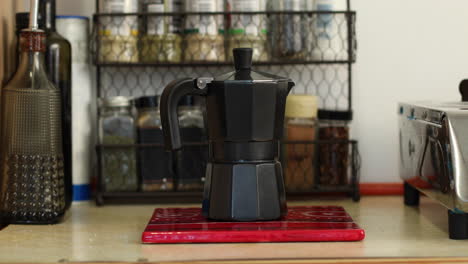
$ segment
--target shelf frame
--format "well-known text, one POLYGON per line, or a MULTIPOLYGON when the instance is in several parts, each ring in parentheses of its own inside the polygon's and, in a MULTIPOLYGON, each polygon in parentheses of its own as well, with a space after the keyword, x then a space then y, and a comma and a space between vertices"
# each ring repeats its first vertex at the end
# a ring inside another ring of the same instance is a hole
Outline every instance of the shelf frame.
MULTIPOLYGON (((344 120, 352 121, 352 81, 353 65, 356 61, 355 51, 357 47, 355 27, 355 22, 356 12, 351 10, 351 0, 346 0, 347 4, 347 10, 341 11, 273 11, 251 12, 188 12, 166 13, 100 13, 99 1, 96 1, 96 7, 97 13, 93 17, 94 24, 98 23, 100 17, 135 16, 140 17, 157 16, 176 16, 199 15, 243 15, 309 15, 311 16, 333 14, 337 15, 341 14, 346 16, 347 26, 347 44, 348 48, 347 52, 348 56, 348 60, 293 60, 258 62, 254 62, 253 65, 260 66, 282 66, 286 67, 298 65, 345 65, 347 69, 347 75, 349 110, 340 112, 344 120)), ((202 200, 202 192, 186 192, 182 191, 158 192, 105 192, 100 184, 101 180, 100 169, 97 176, 97 188, 95 196, 97 205, 114 204, 194 203, 200 203, 202 200)), ((354 201, 359 201, 360 197, 359 187, 360 169, 361 162, 358 150, 358 141, 353 140, 348 141, 352 146, 352 156, 356 155, 357 162, 351 162, 351 181, 348 185, 342 186, 328 186, 316 185, 312 190, 305 192, 293 192, 287 194, 288 199, 303 196, 309 197, 312 195, 330 193, 345 193, 351 195, 354 201)), ((102 94, 101 79, 101 72, 107 68, 127 68, 150 67, 156 69, 166 67, 215 67, 232 65, 232 62, 193 62, 171 63, 124 63, 102 62, 97 61, 97 56, 93 56, 94 63, 96 67, 97 92, 99 98, 102 94)), ((148 144, 144 145, 122 145, 117 147, 134 147, 138 148, 145 147, 162 147, 162 144, 148 144)), ((108 145, 97 145, 96 149, 99 156, 102 147, 111 148, 114 146, 108 145)), ((319 118, 323 114, 330 111, 322 108, 319 112, 319 118)), ((101 167, 100 160, 98 156, 98 167, 101 167)), ((314 144, 325 141, 313 141, 314 144)), ((310 143, 310 141, 305 141, 301 143, 310 143)), ((293 144, 294 142, 284 142, 286 143, 293 144)), ((294 143, 300 144, 301 140, 294 143)), ((98 38, 97 34, 94 37, 98 38)))

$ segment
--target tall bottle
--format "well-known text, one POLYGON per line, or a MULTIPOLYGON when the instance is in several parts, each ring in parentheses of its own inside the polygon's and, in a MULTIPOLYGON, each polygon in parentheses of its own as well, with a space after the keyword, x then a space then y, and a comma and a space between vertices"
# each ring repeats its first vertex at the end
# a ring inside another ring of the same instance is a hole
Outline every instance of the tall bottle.
POLYGON ((73 195, 72 190, 72 132, 71 128, 72 118, 71 113, 72 109, 71 102, 71 64, 72 60, 71 51, 71 44, 66 39, 56 32, 56 0, 40 0, 39 28, 44 29, 46 34, 46 46, 45 61, 46 71, 51 82, 59 89, 61 94, 62 113, 62 128, 63 144, 64 164, 65 186, 66 204, 68 209, 71 204, 73 195))
POLYGON ((44 32, 38 29, 37 19, 38 7, 38 0, 31 0, 31 11, 29 28, 21 32, 20 42, 21 50, 20 61, 16 72, 12 79, 2 90, 1 137, 0 212, 1 220, 11 223, 49 224, 59 222, 65 211, 64 179, 60 90, 53 85, 49 80, 46 73, 44 64, 45 40, 46 36, 44 32))

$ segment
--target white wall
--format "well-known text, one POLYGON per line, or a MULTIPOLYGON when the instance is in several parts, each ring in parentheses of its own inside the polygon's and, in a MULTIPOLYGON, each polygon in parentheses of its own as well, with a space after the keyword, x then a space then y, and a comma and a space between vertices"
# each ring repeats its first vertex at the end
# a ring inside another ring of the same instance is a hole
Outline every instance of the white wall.
POLYGON ((359 139, 362 158, 361 182, 393 182, 398 180, 397 102, 402 101, 431 99, 436 100, 461 100, 458 91, 458 83, 464 78, 468 78, 468 6, 468 0, 352 0, 353 6, 357 13, 358 55, 354 73, 354 98, 355 120, 353 126, 354 136, 359 139))
MULTIPOLYGON (((77 15, 86 16, 91 18, 91 17, 95 10, 96 1, 94 0, 56 0, 57 6, 57 14, 60 15, 77 15)), ((30 0, 23 0, 25 3, 25 11, 29 11, 29 8, 30 0)))
MULTIPOLYGON (((354 72, 353 93, 355 116, 353 127, 353 136, 358 139, 362 157, 361 182, 398 182, 397 144, 397 102, 402 101, 427 99, 448 100, 459 100, 458 83, 463 78, 468 77, 468 0, 351 0, 353 9, 357 11, 358 56, 354 72)), ((95 0, 58 0, 58 14, 76 14, 90 16, 94 12, 95 0)))
POLYGON ((94 0, 57 0, 57 14, 62 15, 80 15, 90 17, 90 20, 92 15, 95 11, 96 1, 94 0))

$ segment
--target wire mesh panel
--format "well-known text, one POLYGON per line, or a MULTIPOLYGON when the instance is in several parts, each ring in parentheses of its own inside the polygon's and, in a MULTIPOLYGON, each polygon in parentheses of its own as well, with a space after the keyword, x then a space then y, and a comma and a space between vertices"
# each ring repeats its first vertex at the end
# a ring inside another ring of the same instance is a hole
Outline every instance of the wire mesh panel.
POLYGON ((94 50, 94 59, 97 64, 152 64, 161 65, 168 64, 173 65, 201 63, 206 64, 229 64, 233 61, 232 48, 249 47, 253 49, 253 62, 261 64, 308 63, 325 63, 348 62, 355 60, 355 12, 335 12, 311 11, 309 12, 298 12, 202 13, 169 13, 105 14, 95 15, 94 50))
MULTIPOLYGON (((167 84, 174 80, 189 77, 195 78, 200 77, 215 77, 227 72, 233 71, 233 66, 209 67, 211 66, 183 67, 168 66, 160 67, 130 67, 103 67, 100 71, 100 97, 125 96, 137 97, 147 95, 159 95, 167 84)), ((332 110, 347 111, 351 110, 350 100, 349 81, 348 69, 346 64, 308 64, 306 65, 260 65, 255 67, 255 70, 266 72, 292 79, 296 85, 291 92, 294 94, 309 94, 319 96, 319 108, 325 110, 332 110)))

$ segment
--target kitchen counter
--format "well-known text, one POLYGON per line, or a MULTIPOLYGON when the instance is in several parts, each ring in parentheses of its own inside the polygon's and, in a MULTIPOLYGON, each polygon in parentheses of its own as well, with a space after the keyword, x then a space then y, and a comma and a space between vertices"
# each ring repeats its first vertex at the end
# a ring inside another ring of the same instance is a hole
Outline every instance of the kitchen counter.
POLYGON ((58 225, 38 226, 10 225, 0 231, 0 262, 37 262, 80 261, 122 261, 126 262, 145 261, 173 261, 227 259, 281 259, 392 257, 463 256, 468 256, 468 241, 456 241, 448 239, 447 212, 445 208, 423 196, 420 208, 404 207, 402 197, 390 196, 388 197, 364 197, 360 203, 355 203, 348 199, 333 199, 305 202, 295 202, 290 205, 342 205, 354 219, 366 232, 366 238, 361 242, 290 243, 221 244, 142 245, 140 241, 142 233, 155 207, 172 207, 167 205, 135 206, 111 206, 97 207, 92 203, 82 203, 74 204, 68 213, 64 222, 58 225))

